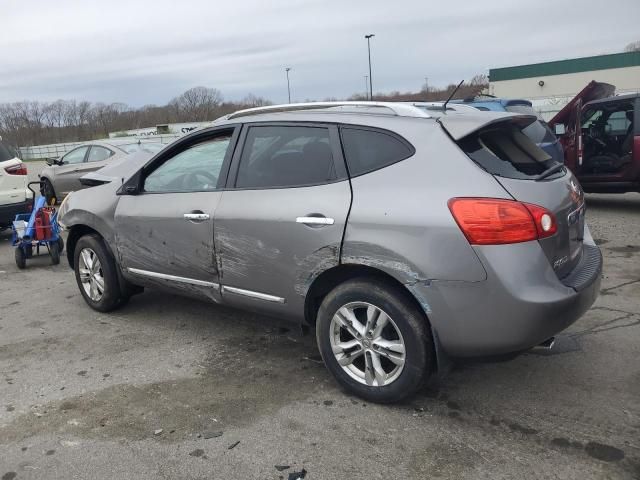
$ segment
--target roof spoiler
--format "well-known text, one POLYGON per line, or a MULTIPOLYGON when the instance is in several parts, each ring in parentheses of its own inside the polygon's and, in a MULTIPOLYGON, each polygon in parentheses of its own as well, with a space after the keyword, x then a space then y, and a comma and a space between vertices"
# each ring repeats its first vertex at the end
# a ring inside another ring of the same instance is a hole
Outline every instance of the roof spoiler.
POLYGON ((480 112, 479 110, 478 114, 471 114, 443 116, 437 120, 452 138, 457 141, 462 139, 484 128, 502 123, 511 123, 523 129, 537 120, 537 117, 533 115, 515 114, 498 112, 480 112))

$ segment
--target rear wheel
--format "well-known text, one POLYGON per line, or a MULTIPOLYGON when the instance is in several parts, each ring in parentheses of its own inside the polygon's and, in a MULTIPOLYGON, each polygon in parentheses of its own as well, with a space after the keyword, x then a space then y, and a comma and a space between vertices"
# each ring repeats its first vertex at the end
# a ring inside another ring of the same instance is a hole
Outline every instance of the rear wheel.
POLYGON ((92 308, 101 312, 107 312, 115 309, 126 302, 127 298, 121 298, 117 276, 115 260, 111 256, 100 237, 96 235, 85 235, 79 239, 75 246, 74 257, 74 267, 76 279, 79 289, 86 303, 92 308))
POLYGON ((59 237, 57 242, 59 247, 59 252, 62 253, 64 249, 65 243, 64 245, 64 241, 62 237, 59 237))
POLYGON ((340 384, 349 391, 369 401, 384 403, 396 402, 412 394, 421 387, 434 369, 435 361, 433 343, 427 321, 424 316, 401 288, 381 280, 354 279, 339 285, 326 296, 318 312, 316 331, 318 345, 325 364, 340 384))

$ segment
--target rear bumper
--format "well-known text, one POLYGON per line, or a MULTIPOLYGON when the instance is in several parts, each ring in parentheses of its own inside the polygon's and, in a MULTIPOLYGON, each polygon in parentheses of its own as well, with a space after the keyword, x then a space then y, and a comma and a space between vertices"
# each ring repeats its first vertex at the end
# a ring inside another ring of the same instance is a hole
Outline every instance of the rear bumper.
POLYGON ((488 278, 481 282, 463 282, 439 281, 413 284, 410 289, 426 310, 444 351, 451 356, 463 357, 495 355, 525 350, 534 346, 565 329, 579 318, 591 307, 599 293, 603 262, 598 246, 585 239, 585 258, 567 278, 559 280, 537 242, 528 242, 514 245, 482 247, 476 250, 487 270, 488 278))
POLYGON ((4 205, 0 205, 0 226, 6 226, 11 225, 15 218, 17 214, 29 213, 34 202, 30 199, 24 200, 26 201, 4 205))

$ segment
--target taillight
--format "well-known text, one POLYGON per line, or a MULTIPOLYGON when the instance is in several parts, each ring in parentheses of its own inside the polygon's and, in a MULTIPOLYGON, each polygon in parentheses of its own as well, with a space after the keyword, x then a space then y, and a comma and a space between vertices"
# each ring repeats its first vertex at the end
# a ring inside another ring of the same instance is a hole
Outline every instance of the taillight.
POLYGON ((19 163, 19 164, 7 167, 5 169, 6 172, 11 175, 26 175, 28 174, 26 165, 23 163, 19 163))
POLYGON ((553 214, 544 208, 536 205, 510 200, 487 198, 454 198, 448 201, 449 208, 455 220, 470 243, 478 245, 510 244, 535 240, 553 235, 557 230, 556 220, 553 214))

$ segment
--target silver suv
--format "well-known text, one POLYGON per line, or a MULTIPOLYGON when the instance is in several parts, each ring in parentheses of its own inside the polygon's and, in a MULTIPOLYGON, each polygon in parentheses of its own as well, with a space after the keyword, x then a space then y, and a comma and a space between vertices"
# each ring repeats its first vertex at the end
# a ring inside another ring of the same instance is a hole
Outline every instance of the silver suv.
POLYGON ((145 287, 161 288, 298 322, 315 329, 319 349, 328 369, 346 390, 376 402, 395 402, 417 390, 447 356, 464 357, 519 352, 545 341, 580 317, 593 303, 599 291, 602 257, 585 224, 584 195, 572 174, 533 144, 521 131, 536 117, 504 113, 434 114, 408 105, 364 102, 285 105, 236 112, 178 140, 148 160, 122 163, 122 172, 109 172, 114 180, 70 195, 60 208, 60 221, 68 231, 68 259, 87 305, 101 312, 112 311, 145 287))

